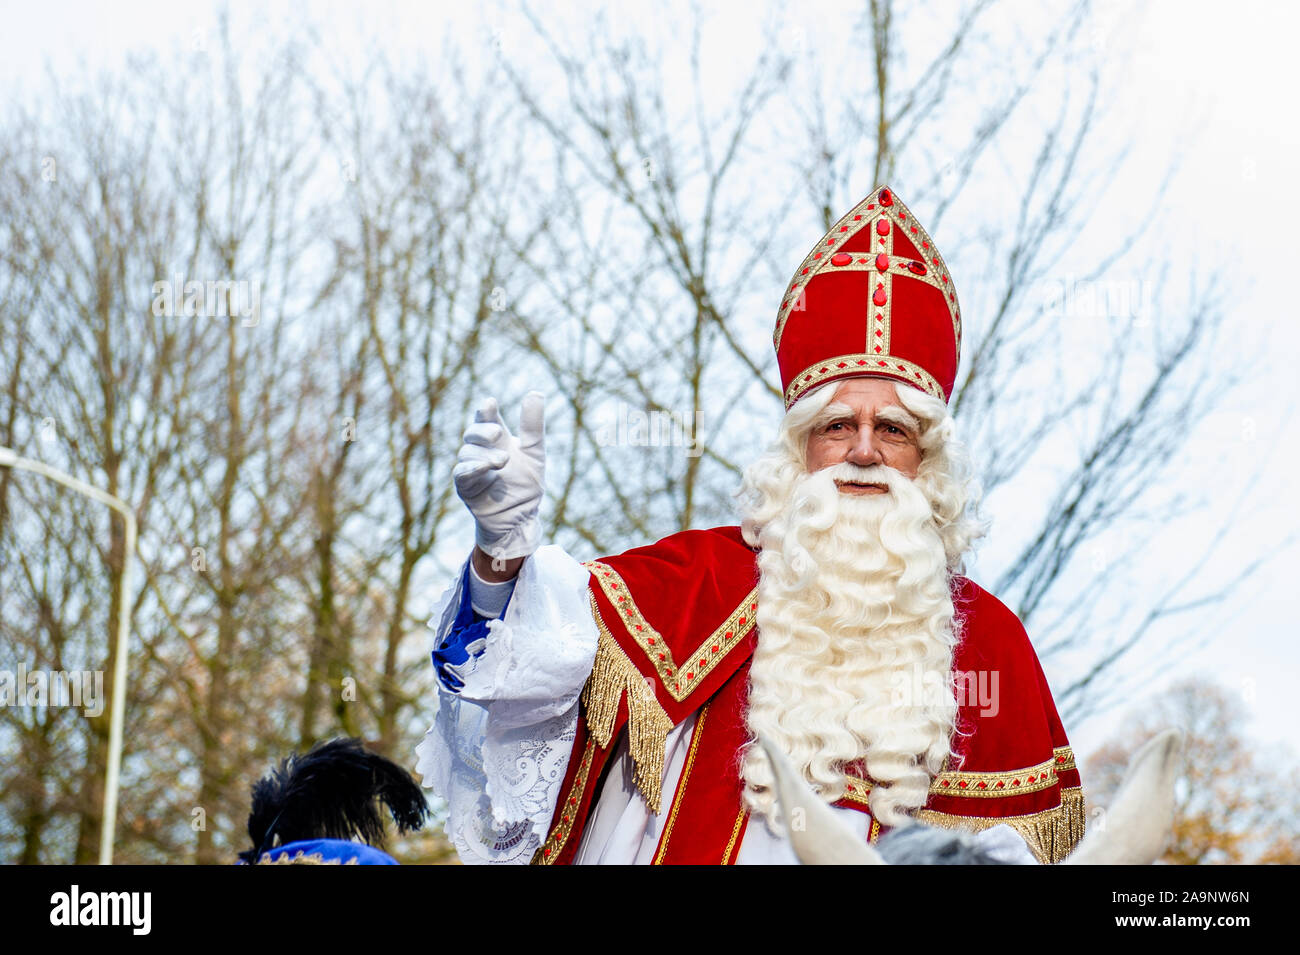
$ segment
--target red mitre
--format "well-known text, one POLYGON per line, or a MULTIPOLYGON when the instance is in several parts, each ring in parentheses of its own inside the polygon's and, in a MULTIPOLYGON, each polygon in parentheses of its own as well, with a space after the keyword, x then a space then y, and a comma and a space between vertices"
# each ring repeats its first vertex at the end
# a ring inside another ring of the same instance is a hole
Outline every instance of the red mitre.
POLYGON ((961 333, 959 308, 952 280, 933 241, 907 208, 888 187, 881 187, 843 216, 811 251, 796 271, 780 306, 774 337, 787 410, 811 389, 827 382, 850 377, 877 376, 903 381, 945 401, 950 398, 958 367, 961 333))

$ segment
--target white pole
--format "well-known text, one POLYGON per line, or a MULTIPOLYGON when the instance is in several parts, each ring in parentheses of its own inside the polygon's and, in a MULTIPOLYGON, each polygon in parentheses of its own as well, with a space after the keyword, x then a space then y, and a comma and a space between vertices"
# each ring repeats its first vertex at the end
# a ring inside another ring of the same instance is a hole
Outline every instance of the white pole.
POLYGON ((124 559, 120 581, 119 613, 110 723, 110 744, 101 832, 100 865, 112 864, 123 736, 127 670, 129 606, 131 560, 136 544, 136 519, 130 507, 120 499, 41 462, 21 457, 9 448, 0 447, 0 465, 40 474, 110 507, 122 516, 125 524, 124 559))

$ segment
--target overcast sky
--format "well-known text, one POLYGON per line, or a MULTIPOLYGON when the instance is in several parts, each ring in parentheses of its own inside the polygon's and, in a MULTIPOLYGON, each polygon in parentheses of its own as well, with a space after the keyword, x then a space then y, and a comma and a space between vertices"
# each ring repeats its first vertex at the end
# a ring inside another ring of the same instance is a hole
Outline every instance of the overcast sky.
MULTIPOLYGON (((1295 41, 1300 15, 1293 3, 1168 1, 1137 10, 1132 4, 1100 3, 1094 27, 1100 44, 1120 30, 1136 51, 1112 128, 1139 130, 1123 179, 1135 210, 1146 208, 1148 183, 1159 180, 1175 143, 1183 163, 1169 195, 1169 225, 1154 237, 1230 295, 1230 340, 1221 343, 1225 365, 1245 365, 1246 385, 1224 402, 1211 420, 1186 422, 1192 437, 1183 467, 1203 475, 1206 498, 1226 509, 1246 482, 1259 479, 1253 506, 1232 518, 1241 531, 1216 559, 1225 575, 1298 523, 1294 479, 1300 460, 1299 386, 1300 328, 1292 281, 1297 251, 1294 224, 1300 216, 1300 192, 1293 177, 1300 152, 1300 132, 1288 101, 1300 87, 1295 41)), ((127 50, 152 48, 184 70, 192 47, 212 30, 215 5, 129 0, 103 4, 44 1, 0 4, 0 86, 8 97, 33 88, 31 78, 48 64, 60 76, 118 64, 127 50)), ((1162 661, 1152 691, 1185 674, 1202 673, 1242 692, 1254 717, 1250 730, 1262 741, 1287 743, 1300 754, 1300 739, 1291 708, 1300 661, 1294 610, 1286 602, 1292 594, 1294 550, 1277 558, 1243 588, 1234 604, 1213 610, 1197 623, 1208 635, 1203 645, 1162 661)), ((334 22, 357 49, 379 41, 396 54, 405 49, 435 51, 449 24, 468 35, 496 27, 468 4, 266 4, 234 5, 237 31, 272 21, 292 28, 297 9, 334 22)), ((1068 728, 1077 749, 1086 754, 1119 727, 1123 712, 1115 711, 1068 728)), ((738 3, 719 42, 735 43, 742 57, 753 37, 738 3)), ((832 19, 845 3, 810 4, 832 19)), ((1041 4, 1020 4, 1026 16, 1041 16, 1041 4)), ((959 289, 977 280, 953 271, 959 289)), ((985 560, 996 560, 997 528, 985 560)), ((1197 540, 1195 528, 1187 530, 1189 547, 1197 540)))

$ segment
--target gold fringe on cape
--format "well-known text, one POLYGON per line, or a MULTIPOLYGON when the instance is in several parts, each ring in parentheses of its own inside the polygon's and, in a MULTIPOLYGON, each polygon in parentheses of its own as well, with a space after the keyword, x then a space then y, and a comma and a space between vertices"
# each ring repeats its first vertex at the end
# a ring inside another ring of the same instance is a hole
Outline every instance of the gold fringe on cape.
POLYGON ((1043 864, 1056 864, 1072 852, 1084 835, 1086 819, 1083 792, 1079 786, 1062 790, 1061 805, 1048 810, 1020 816, 1000 817, 969 817, 922 809, 917 814, 917 819, 925 824, 947 828, 963 828, 972 831, 980 831, 1004 823, 1010 826, 1021 835, 1039 862, 1043 864))
POLYGON ((581 700, 586 710, 589 732, 601 748, 607 748, 611 742, 622 699, 627 700, 629 745, 634 767, 634 782, 652 812, 660 812, 666 741, 673 724, 655 697, 649 678, 642 675, 615 640, 601 617, 593 596, 591 602, 591 610, 599 632, 598 646, 592 673, 584 688, 581 700))

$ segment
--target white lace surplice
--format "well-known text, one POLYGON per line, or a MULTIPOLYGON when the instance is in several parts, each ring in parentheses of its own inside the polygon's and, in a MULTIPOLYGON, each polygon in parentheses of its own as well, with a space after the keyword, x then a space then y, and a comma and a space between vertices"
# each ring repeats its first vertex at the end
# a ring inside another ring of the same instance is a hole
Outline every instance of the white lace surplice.
MULTIPOLYGON (((447 668, 465 684, 457 694, 439 690, 435 722, 417 748, 417 770, 425 783, 448 801, 447 835, 465 863, 527 863, 544 839, 555 808, 574 739, 581 690, 592 670, 598 637, 588 604, 588 571, 556 545, 542 547, 523 563, 504 619, 489 621, 489 637, 470 646, 471 657, 463 666, 447 668)), ((431 621, 439 644, 448 634, 459 606, 459 578, 443 595, 431 621)))

